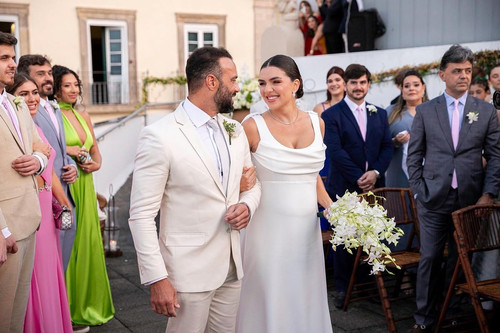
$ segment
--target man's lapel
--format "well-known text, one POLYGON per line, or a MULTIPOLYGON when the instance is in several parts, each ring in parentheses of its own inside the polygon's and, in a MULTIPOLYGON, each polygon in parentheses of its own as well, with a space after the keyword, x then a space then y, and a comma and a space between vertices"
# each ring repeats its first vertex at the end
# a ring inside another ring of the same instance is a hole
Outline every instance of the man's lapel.
POLYGON ((180 105, 173 114, 179 126, 179 128, 198 155, 205 166, 219 189, 221 193, 225 195, 225 191, 223 190, 222 185, 220 181, 220 177, 217 171, 214 161, 208 153, 204 144, 201 140, 194 125, 192 123, 184 109, 180 105))
POLYGON ((367 107, 372 104, 365 103, 365 107, 366 123, 366 142, 368 142, 369 135, 373 132, 373 126, 376 124, 375 119, 378 115, 379 109, 377 109, 377 112, 369 112, 367 107))
POLYGON ((352 124, 352 125, 359 137, 362 142, 363 140, 363 138, 358 124, 351 110, 347 104, 343 99, 339 104, 344 115, 352 124))
POLYGON ((444 137, 448 143, 452 151, 454 151, 453 138, 452 140, 451 130, 446 102, 444 95, 441 95, 437 100, 436 109, 437 117, 444 137))
MULTIPOLYGON (((236 138, 231 138, 231 142, 230 144, 229 134, 225 128, 224 123, 225 117, 219 114, 218 113, 217 118, 218 122, 223 134, 227 148, 228 148, 229 160, 230 165, 229 166, 229 174, 227 180, 228 184, 227 185, 228 188, 227 193, 231 193, 229 188, 233 183, 234 185, 233 175, 237 174, 234 169, 235 167, 235 163, 233 163, 234 139, 236 138)), ((235 130, 236 132, 236 127, 239 125, 237 124, 236 123, 235 130)), ((228 122, 232 122, 234 121, 226 120, 228 122)), ((238 181, 238 187, 239 185, 239 179, 238 181)))
POLYGON ((469 120, 467 116, 468 113, 473 111, 477 112, 477 103, 471 96, 467 96, 466 105, 465 103, 463 117, 461 127, 459 134, 459 140, 457 146, 457 152, 461 146, 463 142, 465 142, 467 136, 471 128, 472 124, 473 123, 469 123, 469 120))
POLYGON ((24 154, 26 151, 25 147, 23 146, 23 142, 28 142, 28 138, 26 137, 26 133, 27 129, 24 127, 24 123, 21 118, 22 118, 22 114, 17 111, 17 107, 13 101, 14 100, 14 96, 7 94, 7 97, 9 101, 11 106, 15 113, 17 117, 23 141, 21 141, 15 128, 9 115, 0 106, 0 116, 5 122, 16 142, 24 154))
POLYGON ((54 131, 56 130, 46 110, 42 105, 40 102, 39 107, 37 113, 37 115, 44 118, 44 119, 54 131))

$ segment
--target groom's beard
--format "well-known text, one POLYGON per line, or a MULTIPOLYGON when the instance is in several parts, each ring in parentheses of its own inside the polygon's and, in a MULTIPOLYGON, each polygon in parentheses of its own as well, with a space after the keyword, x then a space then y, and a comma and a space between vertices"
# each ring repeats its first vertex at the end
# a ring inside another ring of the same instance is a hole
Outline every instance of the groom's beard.
POLYGON ((234 94, 229 91, 225 85, 221 84, 217 92, 214 97, 214 101, 219 111, 219 113, 229 113, 233 111, 234 110, 233 105, 233 101, 232 99, 235 94, 234 92, 234 94))

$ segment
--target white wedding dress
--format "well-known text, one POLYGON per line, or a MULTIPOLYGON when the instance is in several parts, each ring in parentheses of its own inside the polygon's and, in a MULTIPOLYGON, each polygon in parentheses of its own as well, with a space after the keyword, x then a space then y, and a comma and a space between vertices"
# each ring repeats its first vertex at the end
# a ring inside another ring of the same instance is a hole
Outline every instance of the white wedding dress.
POLYGON ((322 139, 318 117, 315 112, 309 112, 315 135, 314 141, 310 146, 300 149, 293 149, 282 145, 272 136, 262 116, 253 114, 260 136, 260 140, 257 150, 252 156, 262 188, 262 194, 259 206, 246 229, 242 238, 242 247, 244 272, 236 332, 241 333, 315 333, 332 332, 332 328, 327 299, 325 268, 320 226, 317 216, 317 202, 316 185, 318 172, 322 169, 325 156, 325 146, 322 139))

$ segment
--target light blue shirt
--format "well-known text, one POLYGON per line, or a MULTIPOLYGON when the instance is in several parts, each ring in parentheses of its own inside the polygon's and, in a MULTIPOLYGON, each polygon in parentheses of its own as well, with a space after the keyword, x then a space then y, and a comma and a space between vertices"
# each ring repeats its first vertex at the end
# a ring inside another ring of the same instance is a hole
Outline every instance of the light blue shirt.
POLYGON ((449 120, 450 128, 452 127, 452 118, 454 110, 454 101, 457 100, 459 101, 458 105, 459 117, 459 123, 460 127, 459 128, 461 129, 462 122, 464 114, 464 109, 468 94, 468 92, 467 92, 459 98, 457 99, 449 95, 445 92, 444 91, 444 95, 446 102, 449 120))

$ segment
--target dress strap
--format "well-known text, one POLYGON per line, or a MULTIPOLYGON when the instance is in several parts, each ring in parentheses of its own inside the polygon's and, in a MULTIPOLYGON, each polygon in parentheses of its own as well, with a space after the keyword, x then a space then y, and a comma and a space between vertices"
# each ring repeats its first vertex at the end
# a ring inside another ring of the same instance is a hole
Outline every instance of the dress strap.
POLYGON ((264 119, 261 114, 256 114, 252 116, 256 124, 259 134, 261 141, 264 140, 268 141, 269 139, 273 138, 271 133, 270 132, 264 119))
POLYGON ((313 127, 314 133, 314 142, 319 141, 323 142, 323 138, 322 137, 320 124, 319 117, 317 113, 313 111, 306 111, 309 115, 310 116, 313 127))
POLYGON ((325 103, 323 102, 321 104, 322 106, 324 112, 326 109, 325 103))

